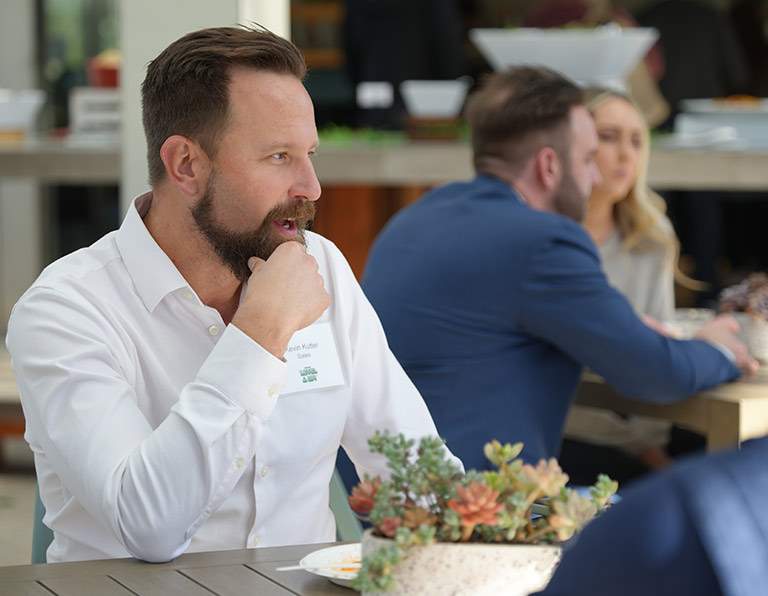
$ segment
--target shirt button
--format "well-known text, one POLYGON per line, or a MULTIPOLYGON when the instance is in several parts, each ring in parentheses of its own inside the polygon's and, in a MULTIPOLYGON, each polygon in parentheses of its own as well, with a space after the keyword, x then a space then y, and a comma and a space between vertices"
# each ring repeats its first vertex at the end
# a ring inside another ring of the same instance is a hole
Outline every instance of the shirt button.
POLYGON ((188 290, 186 290, 185 292, 184 290, 183 296, 185 299, 190 301, 194 300, 194 294, 192 291, 188 290))
POLYGON ((234 462, 237 469, 241 469, 244 465, 244 459, 241 457, 237 457, 234 462))
POLYGON ((219 334, 220 330, 218 325, 212 324, 214 325, 211 325, 207 328, 209 335, 213 336, 217 336, 219 334))
POLYGON ((269 397, 274 397, 278 395, 279 395, 280 390, 280 386, 276 384, 272 384, 274 385, 269 386, 267 393, 269 397))
POLYGON ((263 479, 264 478, 269 474, 269 470, 268 466, 263 466, 260 471, 260 475, 263 479))
POLYGON ((257 536, 249 536, 248 539, 247 544, 249 548, 252 548, 258 545, 259 541, 259 540, 257 536))

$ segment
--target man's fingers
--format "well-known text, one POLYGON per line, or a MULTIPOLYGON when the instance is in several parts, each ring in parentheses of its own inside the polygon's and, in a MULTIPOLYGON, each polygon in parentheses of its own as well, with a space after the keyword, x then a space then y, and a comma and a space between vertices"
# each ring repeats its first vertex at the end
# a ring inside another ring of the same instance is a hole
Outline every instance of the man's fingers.
POLYGON ((743 368, 747 376, 751 376, 757 373, 759 368, 759 364, 753 357, 748 357, 746 364, 743 368))
POLYGON ((739 344, 736 349, 733 350, 736 360, 736 362, 740 369, 748 376, 756 373, 759 367, 759 363, 755 360, 743 344, 739 344))
POLYGON ((729 315, 721 315, 720 319, 723 323, 726 329, 731 332, 735 334, 739 332, 741 327, 739 323, 733 316, 729 315))

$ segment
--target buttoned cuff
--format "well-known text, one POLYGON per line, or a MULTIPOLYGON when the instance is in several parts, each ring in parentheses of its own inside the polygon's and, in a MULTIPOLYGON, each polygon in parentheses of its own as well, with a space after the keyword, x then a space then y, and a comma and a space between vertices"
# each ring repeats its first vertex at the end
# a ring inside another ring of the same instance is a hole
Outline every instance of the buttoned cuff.
POLYGON ((273 355, 235 326, 230 323, 198 372, 198 380, 214 387, 229 399, 260 418, 265 419, 271 414, 284 385, 287 372, 287 363, 273 355))

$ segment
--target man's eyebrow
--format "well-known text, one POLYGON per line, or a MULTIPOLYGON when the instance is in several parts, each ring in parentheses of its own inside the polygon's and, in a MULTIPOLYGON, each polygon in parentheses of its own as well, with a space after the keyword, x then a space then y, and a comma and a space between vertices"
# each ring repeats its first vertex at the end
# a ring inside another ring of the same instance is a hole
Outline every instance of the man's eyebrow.
MULTIPOLYGON (((263 151, 268 152, 286 151, 296 147, 298 145, 287 142, 274 142, 276 143, 271 143, 263 147, 263 151)), ((319 141, 311 146, 309 150, 312 151, 316 151, 319 146, 319 141)))

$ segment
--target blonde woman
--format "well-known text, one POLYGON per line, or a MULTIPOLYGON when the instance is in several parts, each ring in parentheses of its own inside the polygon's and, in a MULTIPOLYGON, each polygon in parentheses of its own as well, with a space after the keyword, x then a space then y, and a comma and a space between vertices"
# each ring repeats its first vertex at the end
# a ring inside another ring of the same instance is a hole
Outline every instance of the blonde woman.
POLYGON ((599 142, 596 160, 602 176, 602 182, 594 187, 589 201, 584 224, 600 250, 605 271, 611 282, 625 294, 638 312, 660 320, 669 320, 674 313, 674 295, 673 290, 678 249, 678 240, 666 215, 664 200, 649 188, 646 181, 650 146, 648 129, 634 103, 626 96, 614 91, 589 90, 587 104, 595 119, 599 142))
MULTIPOLYGON (((588 105, 595 119, 599 142, 596 161, 602 176, 602 182, 592 189, 584 224, 599 249, 608 280, 627 297, 638 313, 659 321, 671 320, 674 312, 674 283, 679 242, 667 217, 663 200, 647 186, 646 175, 649 153, 649 131, 636 105, 626 96, 614 91, 588 90, 588 105)), ((567 471, 579 481, 582 474, 586 482, 593 468, 609 465, 613 474, 627 480, 647 470, 662 467, 670 461, 664 449, 669 439, 670 425, 665 422, 634 417, 628 419, 609 412, 575 406, 568 419, 562 457, 567 471)))

